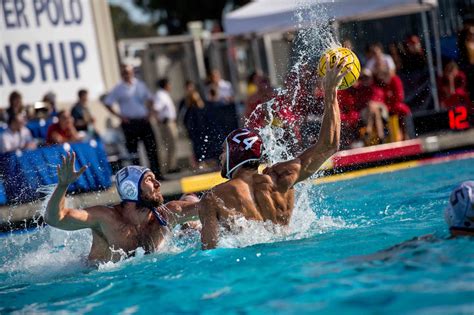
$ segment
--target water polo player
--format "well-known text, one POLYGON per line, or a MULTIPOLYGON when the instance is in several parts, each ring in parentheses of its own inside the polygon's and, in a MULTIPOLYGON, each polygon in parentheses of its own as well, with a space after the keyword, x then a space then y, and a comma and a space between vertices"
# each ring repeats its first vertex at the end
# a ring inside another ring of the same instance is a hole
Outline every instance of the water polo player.
POLYGON ((465 181, 456 188, 453 191, 450 196, 449 204, 445 211, 445 219, 448 225, 451 236, 455 237, 458 236, 474 236, 474 181, 465 181))
POLYGON ((179 218, 184 221, 197 214, 194 210, 193 204, 199 200, 193 196, 184 196, 180 201, 174 201, 164 204, 160 189, 161 185, 152 172, 147 168, 136 166, 127 166, 116 173, 116 186, 122 202, 113 206, 96 206, 83 209, 73 209, 65 206, 65 196, 68 186, 76 180, 86 170, 85 166, 76 172, 74 168, 75 158, 75 153, 69 154, 62 158, 62 165, 57 167, 58 183, 48 203, 45 215, 45 222, 54 227, 65 230, 76 230, 88 228, 92 230, 92 244, 90 253, 88 257, 90 261, 98 262, 117 261, 126 256, 132 255, 137 248, 141 247, 147 252, 158 251, 169 231, 169 226, 175 224, 179 218))
POLYGON ((248 129, 239 129, 234 131, 225 139, 223 152, 221 156, 222 176, 230 179, 225 183, 216 186, 206 193, 197 205, 202 226, 201 240, 204 249, 214 248, 217 244, 218 240, 219 227, 235 216, 242 216, 249 220, 265 221, 269 220, 275 224, 287 225, 290 221, 294 205, 294 185, 306 179, 316 172, 323 163, 338 150, 340 135, 340 121, 339 106, 337 100, 337 89, 344 77, 351 68, 345 69, 346 59, 341 64, 338 56, 333 68, 326 62, 326 74, 323 80, 325 93, 324 117, 318 142, 300 154, 297 158, 268 167, 261 174, 257 171, 262 153, 262 140, 256 132, 248 129))

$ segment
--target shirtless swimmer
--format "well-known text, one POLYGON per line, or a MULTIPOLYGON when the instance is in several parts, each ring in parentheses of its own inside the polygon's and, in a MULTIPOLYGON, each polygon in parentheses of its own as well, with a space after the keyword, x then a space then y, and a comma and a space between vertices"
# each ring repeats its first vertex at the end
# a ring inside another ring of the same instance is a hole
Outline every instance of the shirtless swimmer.
POLYGON ((308 178, 318 170, 322 164, 338 150, 340 138, 340 128, 341 124, 337 97, 337 89, 343 78, 350 70, 342 71, 346 63, 345 59, 339 66, 339 58, 332 69, 327 62, 327 69, 324 79, 324 116, 318 142, 307 149, 294 159, 268 167, 260 174, 258 169, 262 155, 263 143, 259 135, 254 131, 247 129, 238 129, 229 134, 225 140, 223 153, 220 158, 222 167, 221 175, 230 180, 216 186, 206 193, 197 205, 202 226, 201 239, 203 249, 215 248, 218 242, 219 235, 219 228, 226 225, 234 216, 243 216, 248 220, 265 221, 269 220, 275 224, 284 225, 289 224, 294 206, 294 185, 308 178))

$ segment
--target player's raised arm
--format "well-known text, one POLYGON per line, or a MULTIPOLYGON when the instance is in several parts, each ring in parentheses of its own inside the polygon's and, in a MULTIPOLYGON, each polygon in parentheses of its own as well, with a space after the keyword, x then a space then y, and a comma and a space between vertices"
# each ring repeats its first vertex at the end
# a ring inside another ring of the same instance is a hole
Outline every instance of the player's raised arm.
POLYGON ((317 143, 308 148, 293 160, 278 164, 270 168, 267 172, 274 172, 277 178, 279 188, 282 190, 288 189, 298 182, 305 180, 316 172, 326 160, 334 154, 339 149, 341 123, 340 118, 339 107, 337 99, 337 89, 345 75, 352 69, 350 67, 343 70, 346 64, 346 60, 341 61, 337 58, 332 69, 326 55, 326 74, 323 80, 324 86, 324 111, 320 134, 317 143))
POLYGON ((324 111, 320 134, 317 143, 306 150, 299 156, 301 168, 297 182, 304 180, 316 172, 326 160, 332 156, 339 148, 341 124, 339 106, 337 99, 337 89, 345 75, 351 70, 350 68, 343 70, 346 64, 346 60, 339 64, 339 57, 334 64, 333 68, 330 68, 328 57, 326 55, 326 74, 323 81, 324 91, 324 111))
POLYGON ((77 173, 74 168, 75 158, 75 153, 67 153, 66 157, 62 156, 62 164, 57 166, 58 183, 47 205, 45 216, 45 222, 54 227, 65 230, 74 230, 86 228, 91 228, 98 223, 95 213, 94 208, 86 209, 86 210, 66 208, 65 205, 65 195, 69 185, 79 178, 86 169, 84 165, 77 173))

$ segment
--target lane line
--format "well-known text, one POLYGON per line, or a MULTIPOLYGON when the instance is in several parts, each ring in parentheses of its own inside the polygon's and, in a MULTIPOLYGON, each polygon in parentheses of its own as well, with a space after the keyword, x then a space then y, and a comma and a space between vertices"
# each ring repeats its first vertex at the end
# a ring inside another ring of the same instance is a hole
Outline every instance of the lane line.
MULTIPOLYGON (((474 158, 474 153, 461 153, 447 156, 430 158, 418 160, 397 163, 395 164, 374 167, 360 170, 346 172, 319 178, 312 181, 313 183, 318 184, 329 183, 354 179, 356 178, 392 172, 426 165, 443 163, 458 160, 470 159, 474 158)), ((217 185, 226 181, 227 180, 221 177, 219 172, 214 172, 185 178, 181 179, 181 187, 183 193, 189 193, 205 191, 217 185)))
POLYGON ((329 183, 339 181, 348 180, 357 178, 367 176, 392 172, 401 170, 411 168, 427 165, 439 164, 457 160, 461 160, 470 159, 474 158, 474 153, 471 152, 467 153, 454 154, 446 156, 430 158, 412 161, 402 162, 385 166, 381 166, 365 169, 355 171, 351 171, 339 174, 319 178, 312 181, 314 183, 318 184, 325 183, 329 183))

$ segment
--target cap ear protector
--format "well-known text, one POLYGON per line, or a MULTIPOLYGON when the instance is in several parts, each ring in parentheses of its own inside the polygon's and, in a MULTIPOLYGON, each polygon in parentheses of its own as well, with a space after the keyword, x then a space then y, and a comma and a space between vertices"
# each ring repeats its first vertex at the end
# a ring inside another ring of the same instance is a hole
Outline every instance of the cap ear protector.
POLYGON ((225 139, 224 143, 226 150, 226 158, 224 168, 222 169, 221 176, 225 178, 231 179, 232 173, 238 169, 241 166, 251 161, 260 161, 263 149, 263 142, 260 136, 255 132, 249 129, 243 128, 239 128, 230 133, 225 139))
POLYGON ((136 202, 140 200, 141 191, 140 186, 142 180, 145 173, 152 170, 145 167, 137 166, 127 166, 118 171, 116 175, 116 187, 120 197, 122 201, 129 201, 136 202))

